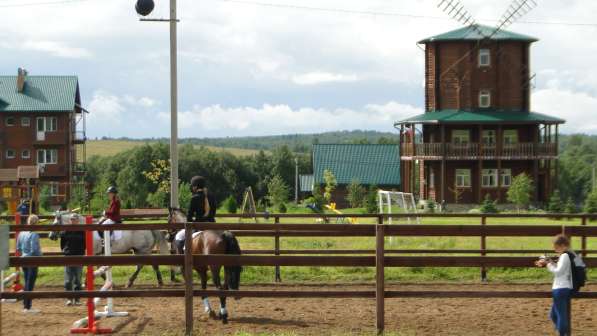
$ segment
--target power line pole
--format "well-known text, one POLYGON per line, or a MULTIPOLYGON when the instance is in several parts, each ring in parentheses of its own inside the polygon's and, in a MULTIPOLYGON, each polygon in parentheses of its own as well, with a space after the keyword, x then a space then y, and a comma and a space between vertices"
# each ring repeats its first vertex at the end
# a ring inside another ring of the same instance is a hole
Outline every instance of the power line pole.
MULTIPOLYGON (((177 74, 177 2, 176 0, 170 0, 170 15, 169 19, 151 19, 141 18, 140 21, 161 22, 169 22, 170 30, 170 98, 171 120, 170 153, 170 206, 173 208, 179 208, 178 189, 178 151, 177 147, 178 133, 177 121, 178 99, 177 74)), ((149 15, 154 8, 154 4, 153 0, 137 0, 136 9, 137 13, 143 16, 149 15)))

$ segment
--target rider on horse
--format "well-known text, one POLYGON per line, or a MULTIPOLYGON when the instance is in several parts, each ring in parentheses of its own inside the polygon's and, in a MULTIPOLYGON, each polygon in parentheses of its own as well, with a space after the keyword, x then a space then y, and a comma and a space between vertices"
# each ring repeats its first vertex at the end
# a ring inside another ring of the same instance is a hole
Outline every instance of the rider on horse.
MULTIPOLYGON (((192 198, 191 198, 187 214, 187 222, 215 222, 216 204, 215 198, 210 194, 207 191, 205 178, 201 176, 194 176, 191 180, 190 186, 192 193, 192 198)), ((178 231, 175 237, 175 245, 179 253, 182 253, 184 244, 185 234, 185 229, 178 231)))
MULTIPOLYGON (((114 186, 110 186, 106 191, 110 200, 110 203, 108 209, 104 211, 104 215, 102 219, 100 219, 100 224, 104 225, 113 224, 118 224, 122 223, 122 219, 120 213, 121 205, 120 200, 118 196, 118 189, 114 186)), ((100 236, 103 238, 103 231, 99 231, 100 236)))

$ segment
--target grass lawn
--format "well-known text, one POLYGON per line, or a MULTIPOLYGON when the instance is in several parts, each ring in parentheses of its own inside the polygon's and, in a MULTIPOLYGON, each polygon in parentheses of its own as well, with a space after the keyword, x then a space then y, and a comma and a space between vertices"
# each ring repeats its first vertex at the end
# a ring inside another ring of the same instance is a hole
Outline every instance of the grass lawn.
MULTIPOLYGON (((375 275, 375 268, 363 267, 282 267, 280 272, 284 283, 339 282, 347 283, 362 282, 373 282, 375 275)), ((407 267, 403 268, 386 268, 386 277, 387 281, 410 282, 470 282, 479 281, 481 271, 477 268, 442 268, 407 267)), ((394 237, 386 239, 386 249, 480 249, 480 239, 465 237, 394 237)), ((281 249, 375 249, 375 237, 340 237, 308 238, 281 238, 281 249)), ((551 276, 544 269, 524 268, 495 268, 488 270, 489 281, 512 282, 550 281, 551 276)), ((487 241, 487 249, 544 249, 549 252, 551 245, 551 237, 489 237, 487 241)), ((487 218, 487 224, 501 224, 522 225, 526 224, 561 225, 578 225, 580 220, 560 220, 533 218, 487 218)), ((254 267, 245 267, 241 280, 244 284, 273 282, 274 277, 274 267, 254 267)), ((274 239, 268 237, 239 237, 242 249, 274 249, 274 239)), ((57 285, 61 283, 63 278, 63 268, 40 268, 39 284, 57 285)), ((479 224, 479 218, 421 218, 421 223, 442 225, 453 224, 479 224)), ((123 284, 128 276, 132 273, 133 267, 115 267, 114 272, 116 283, 123 284)), ((137 282, 147 284, 155 284, 155 276, 151 267, 145 267, 141 273, 137 282)), ((45 251, 59 251, 58 242, 43 239, 42 246, 45 251)), ((282 219, 281 223, 313 223, 313 219, 289 219, 282 219)), ((588 239, 588 249, 597 249, 597 239, 588 239)), ((374 224, 376 219, 359 219, 359 224, 374 224)), ((166 282, 169 277, 167 266, 161 268, 166 282)), ((580 238, 573 240, 573 246, 580 247, 580 238)), ((344 213, 360 213, 359 209, 349 210, 344 213)), ((260 223, 273 223, 272 218, 266 221, 260 219, 260 223)), ((290 208, 294 212, 304 212, 303 209, 290 208)), ((233 218, 229 222, 237 222, 233 218)))
MULTIPOLYGON (((112 156, 121 152, 140 146, 147 144, 151 144, 152 142, 135 141, 125 140, 88 140, 86 143, 86 153, 88 157, 96 155, 101 156, 112 156)), ((211 146, 202 146, 214 152, 228 152, 236 156, 247 156, 257 154, 257 150, 244 149, 238 148, 227 148, 211 146)), ((196 148, 203 147, 196 144, 196 148)))

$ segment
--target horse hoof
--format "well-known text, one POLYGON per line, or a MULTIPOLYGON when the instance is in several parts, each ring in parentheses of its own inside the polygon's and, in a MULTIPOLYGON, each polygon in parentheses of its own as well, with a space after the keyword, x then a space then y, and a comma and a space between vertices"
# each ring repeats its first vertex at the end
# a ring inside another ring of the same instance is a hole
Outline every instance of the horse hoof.
POLYGON ((209 317, 214 320, 217 320, 218 318, 218 317, 214 311, 212 310, 211 309, 208 313, 209 317))
POLYGON ((222 321, 223 324, 228 324, 228 316, 226 313, 225 315, 221 315, 220 317, 222 321))

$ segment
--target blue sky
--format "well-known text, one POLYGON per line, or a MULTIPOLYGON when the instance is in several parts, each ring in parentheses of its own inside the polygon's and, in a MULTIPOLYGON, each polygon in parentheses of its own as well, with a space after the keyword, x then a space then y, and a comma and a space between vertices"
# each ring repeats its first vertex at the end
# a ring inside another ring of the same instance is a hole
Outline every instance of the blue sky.
MULTIPOLYGON (((179 0, 179 35, 180 135, 187 137, 207 137, 304 133, 351 129, 393 130, 392 121, 419 113, 423 106, 423 53, 415 43, 422 38, 461 27, 436 8, 437 0, 369 1, 343 0, 271 0, 266 3, 278 5, 295 5, 344 10, 419 15, 427 17, 407 17, 399 15, 375 15, 262 6, 247 1, 201 0, 179 0)), ((42 0, 2 0, 0 4, 0 74, 15 74, 18 66, 26 67, 31 74, 75 74, 79 76, 84 105, 92 112, 88 124, 89 136, 167 137, 169 133, 168 25, 163 23, 141 23, 134 10, 134 0, 89 0, 52 5, 21 6, 42 0)), ((561 130, 566 133, 579 132, 597 134, 597 68, 595 64, 597 23, 592 14, 597 12, 596 1, 555 0, 542 2, 521 21, 596 23, 592 25, 566 25, 519 22, 507 29, 540 38, 532 49, 532 71, 537 74, 532 97, 532 110, 566 118, 568 122, 561 130)), ((500 17, 511 1, 461 0, 480 23, 491 24, 500 17)), ((168 0, 157 0, 153 17, 167 17, 168 0)))

